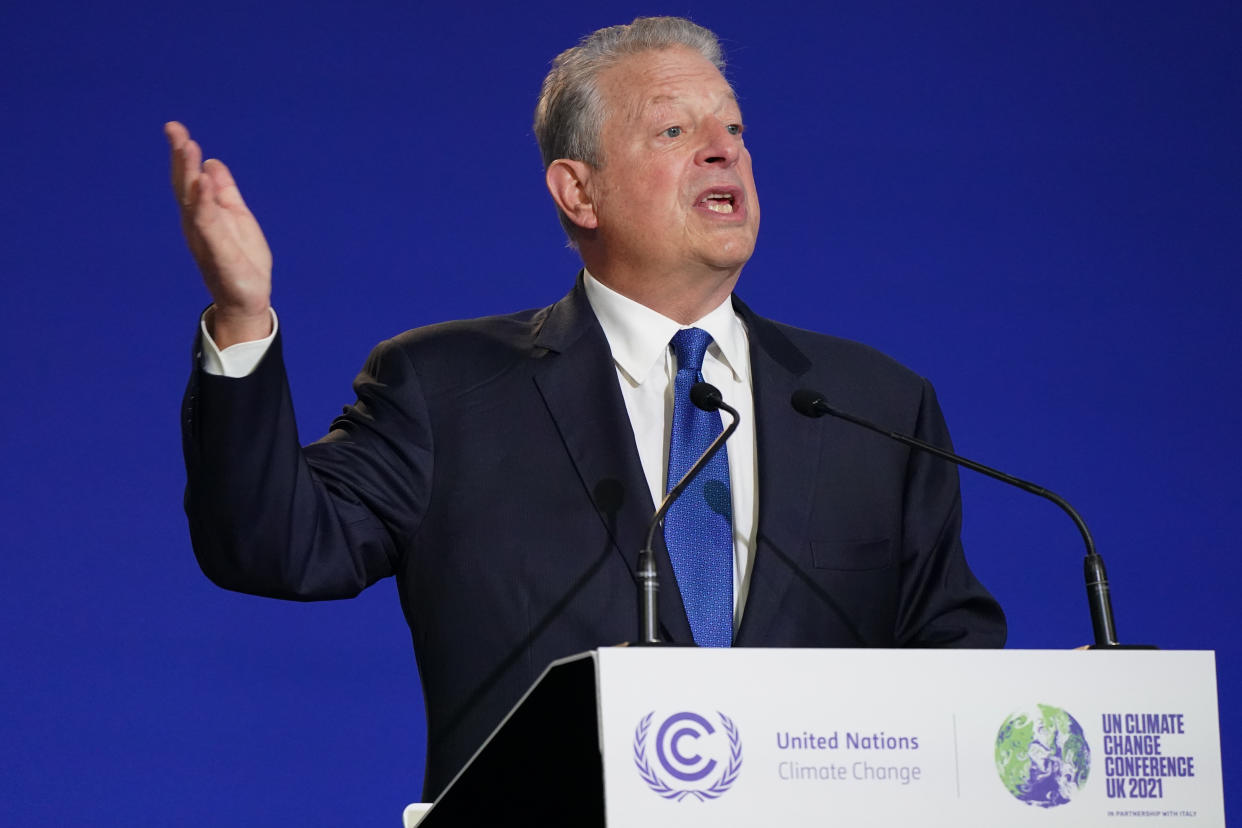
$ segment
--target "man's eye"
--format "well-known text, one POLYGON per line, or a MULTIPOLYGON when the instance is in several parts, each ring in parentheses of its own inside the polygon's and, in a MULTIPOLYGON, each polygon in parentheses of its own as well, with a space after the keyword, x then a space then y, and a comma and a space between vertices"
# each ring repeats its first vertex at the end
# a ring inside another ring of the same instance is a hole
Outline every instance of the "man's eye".
POLYGON ((729 133, 733 135, 738 135, 742 134, 743 130, 743 126, 740 124, 729 124, 726 128, 729 133))
POLYGON ((673 126, 666 129, 664 133, 667 137, 674 138, 679 137, 683 131, 681 127, 677 126, 673 126))

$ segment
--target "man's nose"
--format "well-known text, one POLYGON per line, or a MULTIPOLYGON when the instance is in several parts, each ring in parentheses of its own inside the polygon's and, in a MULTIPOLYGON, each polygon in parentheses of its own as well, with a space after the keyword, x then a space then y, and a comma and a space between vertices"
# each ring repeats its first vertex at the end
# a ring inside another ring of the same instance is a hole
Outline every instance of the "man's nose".
POLYGON ((709 121, 706 127, 702 130, 703 142, 696 155, 696 163, 706 165, 732 166, 739 159, 741 139, 739 135, 731 132, 728 125, 713 119, 709 121))

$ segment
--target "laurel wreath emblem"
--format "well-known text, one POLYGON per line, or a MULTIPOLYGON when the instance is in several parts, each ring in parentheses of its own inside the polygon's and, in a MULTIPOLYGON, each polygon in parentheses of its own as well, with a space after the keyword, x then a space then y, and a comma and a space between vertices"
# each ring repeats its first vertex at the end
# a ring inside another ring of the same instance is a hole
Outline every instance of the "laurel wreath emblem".
POLYGON ((742 765, 741 744, 737 728, 733 721, 721 712, 717 712, 730 743, 730 758, 722 775, 707 789, 674 789, 655 772, 646 756, 646 743, 654 710, 641 719, 636 729, 633 746, 635 764, 641 777, 654 792, 667 799, 681 801, 688 797, 703 801, 717 798, 729 790, 737 779, 742 765))

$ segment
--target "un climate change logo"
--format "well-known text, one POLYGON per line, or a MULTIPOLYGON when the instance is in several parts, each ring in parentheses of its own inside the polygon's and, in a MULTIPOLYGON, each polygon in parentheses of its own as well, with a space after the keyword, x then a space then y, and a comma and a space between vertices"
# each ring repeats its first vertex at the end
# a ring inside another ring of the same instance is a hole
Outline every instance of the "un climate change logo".
POLYGON ((672 714, 662 721, 656 731, 652 745, 656 768, 648 759, 648 739, 654 715, 654 710, 641 719, 636 729, 633 746, 635 764, 641 777, 654 792, 667 799, 680 801, 691 796, 701 801, 719 797, 735 783, 742 764, 741 743, 736 725, 723 713, 717 712, 721 727, 718 731, 707 719, 696 713, 685 711, 672 714), (661 771, 675 781, 671 784, 661 775, 661 771))
POLYGON ((1067 711, 1053 706, 1040 704, 1032 711, 1020 711, 1009 716, 999 729, 995 747, 995 761, 1002 783, 1018 800, 1037 807, 1048 808, 1066 804, 1085 785, 1090 769, 1090 751, 1081 726, 1067 711))

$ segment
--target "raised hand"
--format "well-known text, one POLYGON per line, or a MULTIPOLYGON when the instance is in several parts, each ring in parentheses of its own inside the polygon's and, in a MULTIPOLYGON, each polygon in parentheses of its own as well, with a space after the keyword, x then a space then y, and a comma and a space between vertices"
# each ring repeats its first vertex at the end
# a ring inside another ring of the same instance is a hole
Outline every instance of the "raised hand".
POLYGON ((172 120, 164 127, 171 151, 171 182, 180 210, 182 231, 215 304, 208 321, 214 341, 221 348, 240 342, 262 339, 271 333, 270 305, 272 256, 259 224, 246 206, 230 172, 222 162, 213 158, 203 162, 201 149, 181 123, 172 120))

